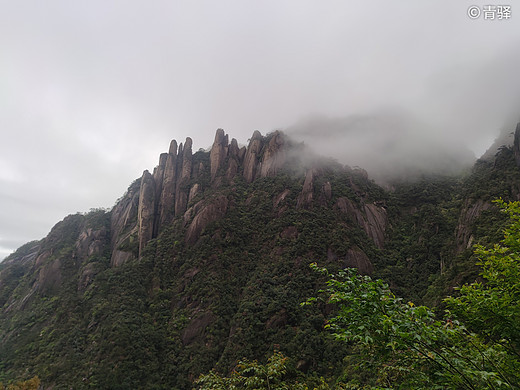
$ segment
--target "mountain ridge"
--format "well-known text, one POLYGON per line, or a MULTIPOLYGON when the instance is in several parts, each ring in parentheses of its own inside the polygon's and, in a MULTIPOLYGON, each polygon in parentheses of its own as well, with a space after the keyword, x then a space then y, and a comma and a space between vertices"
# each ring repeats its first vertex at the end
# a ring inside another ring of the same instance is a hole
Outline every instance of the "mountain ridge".
POLYGON ((479 161, 467 178, 432 177, 408 183, 397 183, 391 192, 370 181, 365 171, 303 155, 304 148, 278 131, 264 136, 255 131, 247 147, 240 147, 219 128, 211 150, 193 153, 190 137, 182 145, 172 140, 168 153, 161 154, 157 168, 133 182, 111 210, 94 209, 90 213, 71 215, 55 225, 45 240, 26 244, 0 264, 0 380, 30 373, 40 375, 46 388, 190 388, 196 376, 213 368, 226 372, 242 357, 262 359, 277 345, 308 371, 332 377, 346 351, 339 351, 322 335, 329 307, 302 310, 300 303, 319 289, 321 279, 309 270, 308 263, 318 261, 334 270, 348 266, 388 281, 396 293, 409 299, 437 301, 457 283, 466 281, 477 274, 470 248, 473 242, 492 242, 504 219, 489 201, 498 196, 514 200, 520 199, 520 173, 515 157, 520 154, 519 142, 498 152, 493 162, 479 161))

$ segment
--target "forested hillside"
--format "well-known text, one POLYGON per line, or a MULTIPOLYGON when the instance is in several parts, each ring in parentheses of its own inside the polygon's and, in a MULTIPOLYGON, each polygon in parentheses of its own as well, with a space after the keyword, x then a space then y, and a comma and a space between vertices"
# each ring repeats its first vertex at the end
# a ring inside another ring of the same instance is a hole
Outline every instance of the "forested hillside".
POLYGON ((111 210, 92 209, 89 213, 70 215, 56 225, 45 239, 24 245, 0 264, 0 381, 25 380, 37 375, 45 389, 130 389, 190 389, 199 375, 214 369, 223 374, 229 373, 242 358, 264 362, 277 350, 290 358, 291 371, 330 383, 344 373, 344 358, 352 352, 348 345, 335 342, 324 330, 329 317, 335 313, 336 305, 300 305, 324 286, 327 276, 316 273, 308 266, 315 262, 333 272, 350 266, 361 274, 383 279, 397 295, 413 302, 443 307, 442 299, 463 283, 473 281, 479 273, 472 244, 488 245, 499 241, 507 219, 491 201, 501 196, 505 200, 520 200, 519 144, 501 148, 492 161, 477 161, 471 171, 456 177, 431 176, 393 183, 392 188, 381 188, 360 169, 353 169, 309 154, 305 147, 276 132, 263 136, 255 131, 247 147, 240 147, 219 128, 210 151, 191 152, 191 138, 179 146, 174 140, 152 174, 145 170, 141 178, 133 182, 111 210))

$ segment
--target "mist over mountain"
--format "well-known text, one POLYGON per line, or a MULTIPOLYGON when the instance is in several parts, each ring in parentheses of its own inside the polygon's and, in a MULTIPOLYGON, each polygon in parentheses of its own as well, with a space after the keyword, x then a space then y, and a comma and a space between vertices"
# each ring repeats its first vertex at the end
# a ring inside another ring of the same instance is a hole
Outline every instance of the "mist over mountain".
MULTIPOLYGON (((308 130, 326 127, 330 138, 338 140, 336 149, 311 137, 307 144, 317 152, 311 152, 279 130, 263 135, 256 130, 245 147, 218 128, 211 149, 193 152, 190 136, 182 143, 173 140, 154 168, 131 183, 112 209, 98 209, 70 215, 58 222, 44 239, 25 244, 0 264, 0 382, 39 376, 45 389, 193 389, 196 377, 213 369, 227 375, 242 358, 264 361, 277 349, 290 357, 295 375, 326 378, 332 384, 346 368, 344 359, 353 357, 348 346, 335 344, 326 334, 327 320, 334 308, 327 304, 304 308, 301 303, 318 292, 325 280, 308 266, 315 261, 334 272, 347 266, 386 281, 397 295, 417 303, 437 304, 456 286, 475 279, 478 272, 472 248, 473 243, 492 244, 500 234, 506 218, 493 204, 492 199, 520 200, 520 126, 511 147, 500 148, 490 161, 477 160, 466 176, 432 175, 395 183, 390 190, 375 183, 363 171, 318 156, 347 150, 345 129, 365 135, 347 151, 362 159, 360 151, 375 150, 398 159, 402 153, 411 159, 399 162, 404 172, 413 168, 410 162, 426 162, 413 172, 443 165, 435 159, 434 144, 430 138, 407 138, 416 123, 395 115, 313 121, 308 130), (387 129, 391 139, 370 129, 387 129)), ((373 167, 382 169, 383 158, 373 167)), ((290 134, 306 135, 304 130, 290 134)), ((446 146, 441 155, 449 156, 446 146)))
MULTIPOLYGON (((43 237, 60 216, 95 207, 110 207, 131 180, 154 163, 157 155, 170 140, 194 136, 194 150, 211 144, 215 127, 224 128, 243 144, 256 128, 263 133, 288 126, 310 113, 322 113, 327 119, 358 115, 372 116, 376 110, 392 104, 419 115, 422 120, 456 145, 465 139, 471 150, 482 153, 493 140, 507 115, 518 110, 519 31, 516 16, 508 20, 471 20, 467 14, 469 3, 446 0, 412 1, 361 0, 317 2, 313 0, 245 2, 237 0, 210 1, 126 0, 80 2, 67 0, 40 1, 3 1, 0 5, 0 47, 2 62, 0 121, 3 136, 0 157, 0 259, 25 242, 43 237)), ((340 153, 335 157, 363 167, 363 161, 349 161, 340 153)), ((358 153, 372 154, 377 161, 378 155, 369 148, 358 153)))
POLYGON ((313 116, 285 129, 294 139, 301 139, 313 150, 336 159, 341 163, 360 167, 366 170, 371 178, 382 184, 397 180, 412 180, 421 175, 451 175, 458 174, 472 165, 475 160, 474 153, 458 138, 451 139, 437 129, 423 123, 411 115, 395 110, 384 110, 370 114, 339 117, 313 116))

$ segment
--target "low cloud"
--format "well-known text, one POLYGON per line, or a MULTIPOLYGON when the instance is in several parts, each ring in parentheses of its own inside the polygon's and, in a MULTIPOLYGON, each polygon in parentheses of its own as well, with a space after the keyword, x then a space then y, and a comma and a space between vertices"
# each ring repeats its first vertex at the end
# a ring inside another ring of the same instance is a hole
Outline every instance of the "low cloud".
POLYGON ((293 138, 302 140, 313 150, 321 155, 335 158, 341 163, 366 169, 372 179, 383 184, 398 179, 411 179, 422 174, 456 174, 474 162, 475 156, 464 144, 437 137, 434 129, 404 113, 392 110, 385 110, 369 114, 334 118, 321 116, 317 116, 306 119, 286 129, 287 133, 293 138))
POLYGON ((0 148, 0 238, 10 245, 44 237, 51 227, 66 215, 94 207, 110 207, 132 180, 157 164, 159 153, 166 151, 171 139, 193 138, 194 150, 212 144, 215 130, 220 127, 243 144, 256 129, 264 133, 280 128, 289 128, 296 139, 300 134, 326 154, 334 154, 340 161, 376 171, 371 165, 378 159, 390 164, 435 166, 439 161, 420 148, 428 143, 449 156, 467 146, 478 155, 484 151, 508 120, 520 89, 518 50, 520 38, 516 13, 509 21, 470 20, 466 11, 473 1, 432 0, 418 1, 357 0, 345 1, 288 0, 245 2, 241 0, 206 1, 128 0, 78 2, 69 0, 37 1, 2 1, 0 5, 0 126, 3 138, 0 148))

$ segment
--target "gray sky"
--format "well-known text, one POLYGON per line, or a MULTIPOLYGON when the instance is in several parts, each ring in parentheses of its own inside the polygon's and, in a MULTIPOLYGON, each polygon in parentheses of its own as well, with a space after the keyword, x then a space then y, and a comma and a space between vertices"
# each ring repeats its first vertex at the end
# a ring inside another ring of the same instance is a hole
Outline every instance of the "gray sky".
MULTIPOLYGON (((402 109, 418 117, 436 138, 465 144, 478 154, 483 152, 507 121, 517 121, 520 77, 520 7, 512 4, 510 20, 471 20, 466 13, 470 5, 486 6, 490 1, 393 0, 325 1, 290 0, 182 1, 88 0, 0 0, 0 258, 27 241, 44 237, 53 225, 66 215, 96 207, 111 207, 133 179, 139 177, 144 169, 152 169, 173 138, 182 142, 187 135, 194 139, 194 150, 211 146, 216 128, 220 127, 244 144, 256 128, 263 133, 292 126, 315 115, 331 118, 373 114, 383 109, 402 109)), ((321 152, 327 154, 326 142, 320 143, 321 152)))

